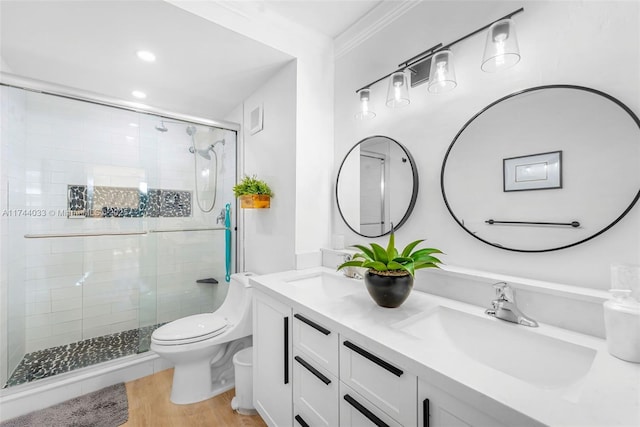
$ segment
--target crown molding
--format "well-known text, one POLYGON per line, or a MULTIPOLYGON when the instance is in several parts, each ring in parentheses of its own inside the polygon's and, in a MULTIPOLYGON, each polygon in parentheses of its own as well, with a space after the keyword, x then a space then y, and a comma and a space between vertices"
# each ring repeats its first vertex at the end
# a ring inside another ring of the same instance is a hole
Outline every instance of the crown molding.
POLYGON ((354 49, 401 16, 422 2, 422 0, 383 0, 383 2, 361 18, 347 30, 334 39, 334 58, 337 59, 354 49))

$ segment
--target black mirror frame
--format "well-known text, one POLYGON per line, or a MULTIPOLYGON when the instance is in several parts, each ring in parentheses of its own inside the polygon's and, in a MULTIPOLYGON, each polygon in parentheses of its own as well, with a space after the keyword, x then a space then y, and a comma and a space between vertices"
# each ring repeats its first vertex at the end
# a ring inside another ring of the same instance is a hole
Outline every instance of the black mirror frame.
POLYGON ((406 147, 394 139, 383 135, 374 135, 363 139, 356 143, 346 154, 342 161, 337 173, 336 179, 335 190, 336 203, 341 217, 343 221, 351 231, 365 238, 378 238, 390 234, 391 230, 375 236, 371 236, 365 235, 354 229, 346 220, 341 209, 338 194, 338 185, 341 172, 345 162, 348 157, 354 149, 364 142, 373 138, 385 138, 397 144, 404 152, 407 157, 411 167, 413 183, 412 195, 409 204, 405 213, 401 220, 396 224, 394 224, 394 231, 398 229, 407 221, 415 206, 417 198, 419 186, 419 181, 417 167, 413 157, 406 147))
POLYGON ((565 84, 553 84, 533 87, 518 91, 505 96, 491 103, 485 107, 468 120, 458 132, 449 146, 442 163, 440 180, 443 199, 447 209, 458 225, 467 233, 477 239, 491 246, 501 249, 515 252, 532 253, 549 252, 569 248, 588 241, 600 235, 615 225, 630 211, 640 198, 640 188, 628 207, 615 220, 605 227, 591 236, 570 244, 553 248, 545 249, 519 249, 502 246, 488 241, 478 236, 466 228, 455 215, 448 202, 445 191, 444 182, 445 167, 451 151, 457 140, 464 131, 473 121, 495 105, 506 100, 522 94, 547 89, 572 89, 585 91, 602 96, 616 104, 632 118, 640 130, 640 120, 629 107, 616 98, 606 93, 592 88, 581 86, 565 84))

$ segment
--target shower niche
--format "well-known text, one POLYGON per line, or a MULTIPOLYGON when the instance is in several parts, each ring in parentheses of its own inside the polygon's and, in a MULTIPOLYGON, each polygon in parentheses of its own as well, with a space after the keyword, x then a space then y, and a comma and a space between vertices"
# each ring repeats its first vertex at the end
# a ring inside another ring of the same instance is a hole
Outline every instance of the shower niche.
POLYGON ((89 187, 85 185, 68 185, 68 218, 109 218, 164 217, 190 217, 192 206, 192 191, 154 189, 145 190, 137 188, 107 187, 102 186, 94 187, 89 187))
POLYGON ((227 294, 226 274, 235 272, 235 199, 232 189, 236 181, 236 125, 170 113, 142 112, 44 92, 37 92, 1 84, 0 95, 2 112, 0 170, 2 175, 1 226, 0 262, 2 294, 7 296, 0 308, 0 387, 10 387, 147 351, 152 331, 164 323, 193 314, 215 311, 227 294), (220 212, 228 212, 230 226, 220 222, 220 212), (216 278, 217 284, 197 282, 203 278, 216 278), (227 245, 226 234, 233 236, 227 245))

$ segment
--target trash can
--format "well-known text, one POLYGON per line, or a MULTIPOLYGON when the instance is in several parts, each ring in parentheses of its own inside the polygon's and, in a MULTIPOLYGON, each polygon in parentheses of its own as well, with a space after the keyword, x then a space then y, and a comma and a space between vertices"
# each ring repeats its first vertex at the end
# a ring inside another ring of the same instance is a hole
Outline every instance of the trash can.
POLYGON ((233 357, 233 361, 235 373, 235 391, 236 395, 232 398, 231 405, 232 409, 243 415, 253 415, 258 414, 253 405, 253 379, 252 368, 253 350, 251 346, 236 353, 233 357))

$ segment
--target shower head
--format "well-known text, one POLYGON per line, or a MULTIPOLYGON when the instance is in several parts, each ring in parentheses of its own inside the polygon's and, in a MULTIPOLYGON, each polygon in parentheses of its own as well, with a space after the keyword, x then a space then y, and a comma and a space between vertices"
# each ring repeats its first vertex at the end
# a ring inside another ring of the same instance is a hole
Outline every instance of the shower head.
POLYGON ((210 151, 212 147, 208 147, 207 149, 198 149, 197 152, 199 155, 208 160, 212 159, 211 158, 209 151, 210 151))
POLYGON ((195 126, 191 125, 188 125, 186 129, 186 133, 190 136, 194 136, 197 130, 195 126))
MULTIPOLYGON (((225 139, 223 139, 215 142, 204 149, 196 149, 192 146, 193 147, 189 147, 189 152, 193 154, 194 153, 196 153, 202 157, 208 160, 212 159, 211 158, 210 152, 212 152, 217 144, 222 144, 224 147, 225 143, 225 139)), ((191 126, 190 125, 187 129, 187 133, 189 133, 189 128, 193 128, 193 132, 195 133, 195 128, 191 126)), ((189 134, 193 136, 191 133, 189 134)))
POLYGON ((209 145, 206 149, 194 149, 194 147, 189 147, 189 152, 192 153, 196 153, 202 157, 208 160, 212 159, 209 153, 213 149, 213 145, 209 145))
POLYGON ((161 124, 159 126, 155 126, 155 129, 163 133, 168 131, 168 128, 165 126, 164 121, 161 121, 161 124))

